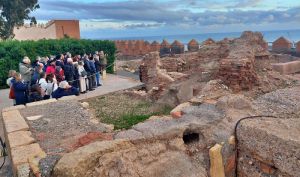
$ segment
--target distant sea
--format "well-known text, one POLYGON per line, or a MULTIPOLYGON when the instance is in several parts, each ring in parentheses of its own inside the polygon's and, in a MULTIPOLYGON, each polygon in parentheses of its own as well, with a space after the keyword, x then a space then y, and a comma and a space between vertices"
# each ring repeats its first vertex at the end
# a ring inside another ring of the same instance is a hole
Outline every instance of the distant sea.
MULTIPOLYGON (((168 40, 171 44, 174 40, 178 40, 186 45, 191 39, 195 39, 199 42, 203 41, 209 38, 211 38, 215 40, 221 40, 225 38, 234 38, 238 37, 243 33, 241 32, 231 32, 229 33, 214 33, 196 34, 176 35, 156 36, 135 37, 114 38, 110 38, 109 40, 145 40, 151 42, 156 41, 160 42, 164 39, 168 40)), ((261 31, 266 41, 270 43, 282 36, 288 39, 292 42, 295 43, 299 41, 300 41, 300 29, 298 30, 290 30, 270 31, 261 31)))

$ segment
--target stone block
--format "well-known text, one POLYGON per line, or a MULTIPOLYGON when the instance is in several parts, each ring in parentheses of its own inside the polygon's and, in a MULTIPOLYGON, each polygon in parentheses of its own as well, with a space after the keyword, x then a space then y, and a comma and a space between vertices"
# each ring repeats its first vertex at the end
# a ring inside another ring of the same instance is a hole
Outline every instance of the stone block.
POLYGON ((15 169, 17 169, 18 166, 24 164, 28 162, 29 158, 38 157, 45 157, 46 155, 45 153, 37 143, 33 143, 35 144, 32 144, 24 146, 13 148, 11 150, 11 155, 13 167, 15 169))
POLYGON ((25 108, 25 106, 23 105, 17 105, 19 106, 15 106, 7 107, 3 109, 2 108, 2 112, 4 112, 16 110, 25 108))
POLYGON ((274 70, 282 74, 291 74, 295 73, 300 72, 300 61, 294 61, 290 62, 282 63, 278 63, 272 64, 272 66, 273 70, 274 70))
POLYGON ((35 140, 32 136, 32 135, 30 131, 20 131, 16 132, 10 133, 8 135, 9 146, 10 148, 14 148, 20 146, 28 145, 34 143, 35 141, 35 140))
POLYGON ((243 121, 238 128, 237 132, 240 152, 239 153, 239 160, 238 167, 240 176, 242 174, 246 177, 260 177, 275 174, 275 173, 279 176, 287 176, 296 177, 300 176, 299 162, 298 157, 300 157, 300 132, 299 128, 300 124, 300 119, 289 119, 259 118, 261 119, 245 120, 243 121))
POLYGON ((7 133, 10 133, 18 131, 25 131, 29 130, 29 128, 26 122, 18 110, 14 110, 12 111, 4 112, 2 113, 3 117, 3 120, 5 128, 7 133))
POLYGON ((47 99, 49 100, 45 100, 31 103, 26 104, 27 107, 37 106, 51 103, 58 101, 55 99, 47 99))

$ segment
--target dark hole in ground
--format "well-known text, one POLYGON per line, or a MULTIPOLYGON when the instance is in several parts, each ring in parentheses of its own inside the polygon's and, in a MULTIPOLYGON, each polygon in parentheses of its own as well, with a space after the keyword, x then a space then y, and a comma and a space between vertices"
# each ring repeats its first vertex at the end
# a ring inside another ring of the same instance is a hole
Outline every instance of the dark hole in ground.
POLYGON ((199 140, 199 133, 189 132, 185 132, 183 135, 183 140, 185 144, 190 144, 196 142, 200 141, 199 140))

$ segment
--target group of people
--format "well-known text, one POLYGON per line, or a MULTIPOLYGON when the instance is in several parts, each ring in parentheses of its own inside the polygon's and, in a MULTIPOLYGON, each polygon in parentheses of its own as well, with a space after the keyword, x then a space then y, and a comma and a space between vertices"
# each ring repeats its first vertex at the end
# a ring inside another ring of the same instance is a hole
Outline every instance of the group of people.
POLYGON ((21 63, 19 63, 19 72, 12 70, 9 71, 9 77, 7 80, 7 84, 10 88, 9 98, 14 100, 14 105, 20 105, 32 102, 54 98, 58 99, 65 96, 76 95, 94 90, 97 87, 102 86, 101 75, 107 66, 107 61, 106 56, 103 51, 97 51, 93 54, 84 54, 83 56, 77 55, 72 57, 71 53, 61 54, 49 57, 38 57, 32 62, 28 57, 24 57, 21 63))

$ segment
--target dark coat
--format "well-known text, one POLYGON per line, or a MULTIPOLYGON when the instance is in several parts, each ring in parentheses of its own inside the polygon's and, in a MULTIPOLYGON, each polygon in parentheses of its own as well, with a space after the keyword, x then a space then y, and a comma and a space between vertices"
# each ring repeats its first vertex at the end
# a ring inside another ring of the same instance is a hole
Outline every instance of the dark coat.
POLYGON ((69 88, 71 89, 67 89, 59 88, 55 91, 52 93, 52 97, 57 99, 65 96, 78 95, 79 95, 79 90, 77 88, 73 87, 69 88))
POLYGON ((75 67, 71 64, 69 63, 65 65, 64 68, 65 80, 68 81, 72 81, 74 80, 75 72, 75 67))
POLYGON ((14 82, 13 85, 15 95, 16 105, 20 105, 25 104, 28 102, 28 97, 27 93, 28 85, 23 83, 24 82, 14 82))
POLYGON ((96 69, 95 64, 94 62, 90 60, 89 63, 91 70, 92 75, 93 74, 96 73, 96 69))
POLYGON ((85 59, 83 60, 84 64, 84 68, 87 73, 92 73, 92 71, 89 60, 87 59, 85 59))
POLYGON ((101 70, 101 64, 99 60, 95 60, 95 64, 94 62, 96 70, 98 72, 102 71, 101 70))
POLYGON ((79 88, 79 80, 80 76, 78 70, 78 68, 74 67, 75 70, 74 79, 75 80, 72 85, 77 88, 79 88))
POLYGON ((63 61, 59 60, 56 61, 56 66, 60 66, 63 70, 64 69, 64 65, 65 65, 63 61))
POLYGON ((32 85, 37 83, 37 82, 40 78, 40 73, 38 71, 34 71, 31 82, 32 85))

